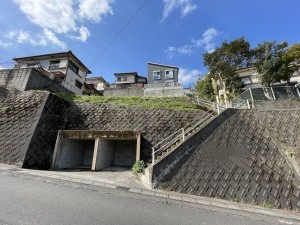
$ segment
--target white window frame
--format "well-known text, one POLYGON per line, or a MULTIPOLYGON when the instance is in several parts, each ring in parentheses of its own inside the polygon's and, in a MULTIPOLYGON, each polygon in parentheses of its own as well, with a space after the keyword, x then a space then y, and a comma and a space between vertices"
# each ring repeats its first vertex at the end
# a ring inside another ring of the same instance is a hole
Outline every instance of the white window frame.
POLYGON ((162 79, 162 75, 161 70, 156 70, 154 71, 153 72, 153 80, 161 80, 162 79), (156 78, 155 76, 159 76, 154 74, 158 72, 159 72, 159 74, 160 78, 156 78))
POLYGON ((165 70, 165 78, 169 80, 173 79, 174 81, 175 77, 175 71, 174 70, 165 70), (167 75, 167 72, 171 72, 172 71, 172 78, 166 76, 171 75, 169 74, 167 75))

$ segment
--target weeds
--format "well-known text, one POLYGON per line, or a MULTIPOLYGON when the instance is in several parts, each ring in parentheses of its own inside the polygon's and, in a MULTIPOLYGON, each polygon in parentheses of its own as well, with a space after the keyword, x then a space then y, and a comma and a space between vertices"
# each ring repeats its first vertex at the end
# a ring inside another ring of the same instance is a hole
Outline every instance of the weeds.
POLYGON ((131 97, 119 97, 97 96, 75 95, 71 94, 61 93, 57 93, 58 96, 66 100, 75 102, 80 103, 86 102, 98 104, 107 104, 123 106, 134 106, 146 108, 153 108, 164 109, 179 110, 198 111, 199 109, 195 104, 189 101, 182 97, 138 97, 139 96, 131 97))

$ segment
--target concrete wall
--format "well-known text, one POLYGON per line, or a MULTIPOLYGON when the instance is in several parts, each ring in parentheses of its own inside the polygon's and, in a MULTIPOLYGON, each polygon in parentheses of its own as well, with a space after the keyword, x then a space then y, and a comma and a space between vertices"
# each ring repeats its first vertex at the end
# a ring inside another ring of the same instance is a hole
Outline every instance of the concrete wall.
POLYGON ((104 90, 104 94, 102 95, 107 96, 144 96, 144 92, 143 88, 132 88, 128 89, 120 89, 108 90, 104 90))
POLYGON ((34 69, 32 69, 28 80, 26 86, 25 90, 47 90, 53 92, 69 92, 69 90, 68 90, 62 86, 62 83, 53 80, 49 78, 45 75, 34 69))
POLYGON ((115 147, 115 146, 112 140, 99 139, 98 149, 97 156, 96 166, 96 170, 100 170, 104 168, 112 166, 114 157, 115 147))
POLYGON ((152 170, 153 172, 153 184, 155 185, 159 180, 163 180, 165 176, 166 177, 170 175, 168 174, 177 167, 179 168, 178 164, 179 165, 183 163, 187 160, 187 155, 191 154, 196 149, 195 146, 205 140, 223 123, 236 112, 234 109, 227 109, 218 116, 202 129, 195 134, 185 142, 181 145, 174 151, 170 153, 167 157, 155 164, 152 170))
POLYGON ((23 91, 26 90, 26 86, 31 73, 32 68, 27 68, 29 69, 15 69, 11 70, 11 69, 0 70, 0 86, 3 86, 4 88, 11 89, 15 89, 23 91))
POLYGON ((268 110, 293 109, 300 109, 300 99, 298 100, 284 100, 268 101, 264 101, 260 102, 258 101, 254 102, 255 109, 260 110, 268 110))
POLYGON ((184 96, 184 91, 182 87, 178 87, 174 86, 176 87, 172 87, 156 88, 148 88, 144 90, 144 96, 147 97, 180 97, 184 96))
POLYGON ((104 90, 104 96, 136 96, 155 97, 180 97, 184 96, 184 91, 182 87, 180 86, 174 86, 176 87, 172 87, 152 88, 138 88, 122 89, 104 90))
POLYGON ((166 66, 158 65, 148 64, 148 82, 149 84, 158 83, 173 82, 177 83, 178 81, 178 72, 179 72, 178 68, 175 68, 166 66), (166 76, 165 71, 167 70, 174 70, 174 79, 166 79, 166 76), (153 77, 153 71, 161 71, 161 80, 154 80, 153 77))
MULTIPOLYGON (((158 187, 168 191, 174 191, 182 193, 232 200, 244 201, 250 203, 254 203, 262 205, 266 202, 277 208, 283 208, 295 210, 299 210, 300 206, 299 198, 300 196, 300 180, 283 150, 280 146, 276 138, 267 128, 255 111, 249 110, 238 110, 231 116, 213 130, 213 132, 202 139, 198 138, 195 143, 191 143, 184 149, 190 149, 182 159, 180 163, 170 168, 164 176, 159 177, 158 187)), ((288 119, 280 116, 276 118, 288 119)), ((270 120, 266 117, 266 121, 270 120)))
POLYGON ((114 142, 115 146, 115 150, 114 154, 113 165, 118 166, 133 166, 136 160, 136 141, 116 141, 114 142))
POLYGON ((66 139, 62 139, 60 144, 59 146, 56 164, 55 167, 56 169, 73 168, 84 166, 89 167, 93 166, 92 165, 93 154, 94 146, 94 140, 88 140, 90 141, 84 140, 66 139))

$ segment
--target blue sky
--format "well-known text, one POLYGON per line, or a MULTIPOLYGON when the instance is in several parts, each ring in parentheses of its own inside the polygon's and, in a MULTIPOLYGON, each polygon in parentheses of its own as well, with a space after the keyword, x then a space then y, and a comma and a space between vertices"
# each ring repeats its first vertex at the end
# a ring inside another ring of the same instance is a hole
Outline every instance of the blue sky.
POLYGON ((198 75, 203 76, 207 70, 203 65, 202 54, 207 51, 211 52, 225 40, 229 41, 244 36, 254 46, 258 43, 271 40, 286 41, 290 44, 299 43, 300 33, 300 1, 296 0, 205 0, 65 0, 13 0, 0 2, 0 67, 9 67, 12 58, 33 55, 45 54, 71 50, 92 72, 92 76, 103 76, 109 83, 114 81, 113 73, 130 72, 136 71, 143 76, 147 76, 147 62, 154 62, 181 67, 180 81, 186 86, 192 85, 198 75))

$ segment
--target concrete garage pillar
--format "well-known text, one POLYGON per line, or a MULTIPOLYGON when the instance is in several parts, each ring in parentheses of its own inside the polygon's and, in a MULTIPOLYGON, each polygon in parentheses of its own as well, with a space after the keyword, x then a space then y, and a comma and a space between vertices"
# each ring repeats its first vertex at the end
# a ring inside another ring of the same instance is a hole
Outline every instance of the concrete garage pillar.
POLYGON ((98 170, 100 170, 104 168, 109 167, 113 165, 113 160, 114 156, 115 148, 114 144, 112 140, 108 140, 99 138, 97 138, 95 142, 95 148, 93 162, 92 169, 93 171, 98 170))
POLYGON ((52 160, 52 168, 59 169, 72 169, 79 168, 90 169, 93 171, 101 170, 108 167, 114 166, 129 167, 133 166, 136 161, 140 160, 140 156, 141 134, 133 131, 98 131, 59 131, 52 160))

